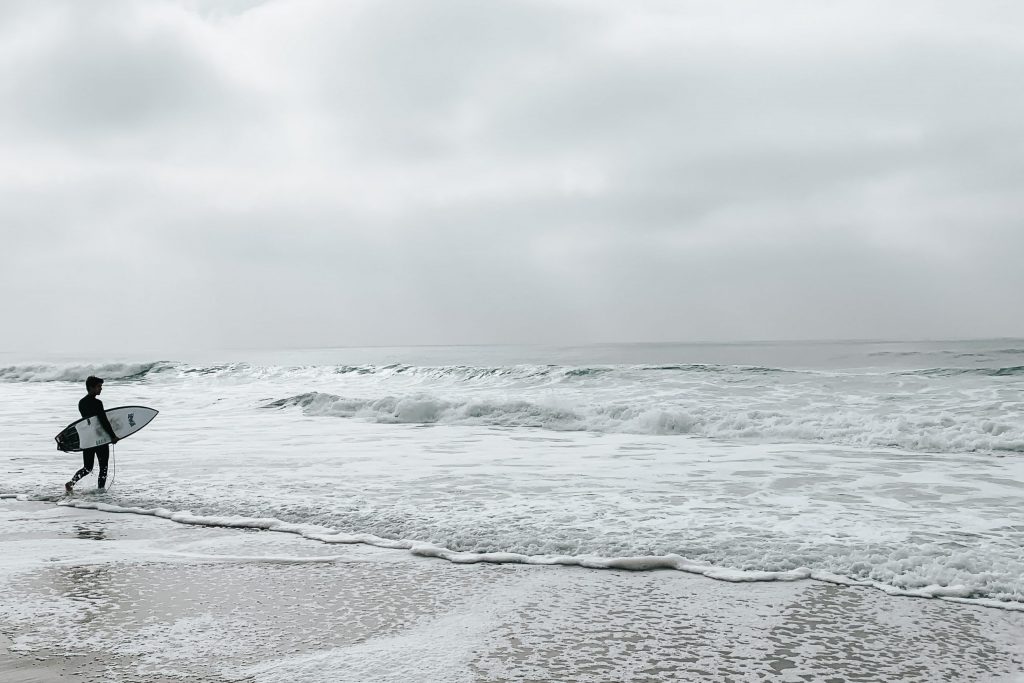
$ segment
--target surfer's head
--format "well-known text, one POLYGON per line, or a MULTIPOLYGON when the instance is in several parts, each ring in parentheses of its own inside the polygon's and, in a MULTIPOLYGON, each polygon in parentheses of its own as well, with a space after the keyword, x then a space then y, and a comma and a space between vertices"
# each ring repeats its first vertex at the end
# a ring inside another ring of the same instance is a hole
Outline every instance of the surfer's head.
POLYGON ((94 395, 98 394, 102 391, 103 379, 93 376, 89 376, 86 381, 86 387, 88 392, 94 395))

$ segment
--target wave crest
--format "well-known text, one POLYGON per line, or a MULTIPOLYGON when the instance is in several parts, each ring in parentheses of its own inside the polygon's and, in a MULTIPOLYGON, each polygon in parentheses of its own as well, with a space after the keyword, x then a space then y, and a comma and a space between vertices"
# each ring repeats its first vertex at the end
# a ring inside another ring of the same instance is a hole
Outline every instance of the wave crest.
POLYGON ((97 376, 107 380, 138 380, 153 372, 158 372, 172 365, 164 361, 137 363, 73 364, 35 364, 0 367, 0 381, 9 382, 83 382, 90 376, 97 376))
POLYGON ((424 394, 401 397, 389 396, 376 399, 354 399, 321 392, 310 392, 264 404, 266 408, 301 407, 306 415, 367 419, 381 423, 406 424, 479 424, 501 426, 534 427, 578 431, 585 429, 583 418, 572 411, 542 406, 525 401, 450 401, 424 394))
POLYGON ((860 447, 893 448, 923 452, 962 452, 985 451, 1024 452, 1024 429, 1018 424, 993 420, 958 419, 949 415, 938 418, 897 415, 870 415, 851 411, 823 414, 817 411, 755 410, 730 409, 722 406, 701 407, 634 405, 623 403, 569 407, 539 404, 527 401, 449 400, 426 394, 369 399, 347 398, 323 392, 311 392, 265 403, 264 408, 300 407, 306 415, 361 419, 384 424, 445 424, 507 427, 535 427, 549 430, 662 435, 691 435, 727 439, 755 439, 775 442, 830 443, 860 447))

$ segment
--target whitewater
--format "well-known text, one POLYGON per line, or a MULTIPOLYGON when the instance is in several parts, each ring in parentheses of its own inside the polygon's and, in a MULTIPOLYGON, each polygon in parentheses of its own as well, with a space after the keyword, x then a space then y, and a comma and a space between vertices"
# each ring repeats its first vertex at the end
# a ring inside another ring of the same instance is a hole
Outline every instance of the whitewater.
POLYGON ((675 569, 733 582, 814 580, 879 588, 888 593, 969 602, 1012 610, 1024 610, 1024 340, 962 342, 873 342, 692 345, 664 344, 575 347, 460 347, 290 350, 129 357, 40 357, 0 353, 0 409, 7 469, 0 496, 160 517, 187 524, 268 529, 301 535, 311 542, 379 545, 455 562, 507 562, 629 569, 675 569), (154 424, 116 446, 116 480, 109 492, 94 492, 95 475, 71 498, 62 497, 62 485, 80 465, 79 455, 56 452, 52 437, 70 421, 91 373, 105 378, 105 405, 148 405, 162 411, 154 424))

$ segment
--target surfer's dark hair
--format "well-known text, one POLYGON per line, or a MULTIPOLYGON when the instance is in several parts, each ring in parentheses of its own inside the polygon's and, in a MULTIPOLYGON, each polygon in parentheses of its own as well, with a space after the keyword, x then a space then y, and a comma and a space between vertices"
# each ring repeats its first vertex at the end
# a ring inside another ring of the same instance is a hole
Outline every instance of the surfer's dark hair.
POLYGON ((99 385, 103 384, 104 380, 101 378, 94 376, 89 376, 86 380, 86 386, 87 390, 99 385))

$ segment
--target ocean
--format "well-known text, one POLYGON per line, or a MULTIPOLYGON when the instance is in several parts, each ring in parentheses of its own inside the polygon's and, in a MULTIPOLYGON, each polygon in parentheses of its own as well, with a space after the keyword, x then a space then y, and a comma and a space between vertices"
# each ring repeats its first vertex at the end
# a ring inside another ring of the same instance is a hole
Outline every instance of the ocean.
POLYGON ((689 344, 628 344, 570 347, 490 346, 326 349, 74 357, 0 353, 0 409, 5 467, 0 496, 168 518, 186 524, 267 529, 301 535, 311 543, 371 544, 458 563, 516 563, 691 572, 730 582, 807 581, 870 586, 891 594, 937 598, 1024 611, 1024 339, 978 341, 689 344), (67 498, 62 486, 81 465, 81 456, 56 451, 53 436, 77 417, 76 406, 88 375, 104 377, 104 405, 148 405, 161 411, 151 426, 116 445, 113 481, 107 492, 95 491, 95 471, 67 498))

